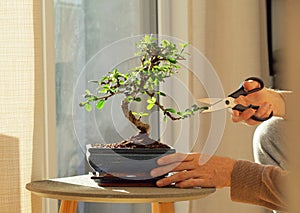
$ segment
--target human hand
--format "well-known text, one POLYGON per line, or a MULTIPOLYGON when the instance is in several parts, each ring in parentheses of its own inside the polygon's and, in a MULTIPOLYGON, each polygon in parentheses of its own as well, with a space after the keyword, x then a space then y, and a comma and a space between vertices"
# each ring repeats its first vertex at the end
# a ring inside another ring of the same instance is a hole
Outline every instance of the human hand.
POLYGON ((160 167, 153 169, 150 174, 154 177, 163 175, 169 172, 174 172, 174 174, 170 176, 157 181, 157 186, 161 187, 171 185, 169 184, 175 183, 175 186, 180 188, 203 187, 214 187, 219 188, 226 187, 230 186, 231 180, 231 175, 234 165, 236 161, 232 159, 224 157, 212 156, 204 165, 199 165, 200 154, 196 153, 185 154, 183 153, 177 153, 169 155, 159 158, 157 162, 160 167))
MULTIPOLYGON (((259 109, 257 110, 250 108, 242 112, 236 111, 238 110, 233 110, 232 115, 232 122, 239 122, 243 121, 249 125, 255 125, 261 123, 250 118, 253 116, 260 118, 268 118, 270 114, 273 110, 273 115, 283 117, 285 109, 285 105, 284 101, 281 96, 278 92, 264 87, 262 90, 252 93, 246 96, 241 96, 235 99, 235 103, 247 106, 251 104, 254 105, 259 106, 259 109)), ((243 83, 244 88, 249 91, 259 87, 259 83, 255 81, 250 80, 243 83)))

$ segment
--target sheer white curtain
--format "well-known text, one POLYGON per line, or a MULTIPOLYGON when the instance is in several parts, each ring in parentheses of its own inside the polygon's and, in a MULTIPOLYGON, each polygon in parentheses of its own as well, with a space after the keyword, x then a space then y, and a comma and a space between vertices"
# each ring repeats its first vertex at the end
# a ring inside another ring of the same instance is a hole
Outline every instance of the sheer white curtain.
MULTIPOLYGON (((263 78, 267 85, 269 84, 268 73, 268 61, 266 37, 265 10, 265 1, 257 0, 193 0, 189 1, 177 0, 160 0, 160 6, 159 33, 165 34, 178 37, 189 42, 206 56, 214 67, 222 83, 226 95, 237 88, 241 81, 250 76, 259 76, 263 78)), ((233 124, 229 116, 227 116, 227 121, 221 144, 215 154, 253 160, 252 153, 252 136, 254 128, 238 124, 233 124)), ((264 212, 263 208, 244 204, 233 203, 230 199, 230 194, 228 189, 223 189, 204 199, 190 202, 190 205, 183 202, 178 204, 176 208, 193 213, 200 212, 206 213, 229 212, 264 212)), ((187 138, 199 131, 199 136, 193 151, 201 151, 203 141, 205 141, 210 125, 209 119, 202 115, 200 124, 203 124, 200 130, 194 129, 192 123, 189 133, 185 133, 187 138)), ((197 80, 191 76, 186 80, 195 98, 206 96, 202 86, 197 80)), ((175 129, 168 134, 172 135, 179 130, 175 129)))
POLYGON ((0 165, 1 172, 0 181, 0 200, 1 212, 8 213, 42 212, 41 199, 31 195, 25 188, 25 184, 35 179, 40 179, 44 177, 43 157, 44 151, 44 128, 43 87, 42 49, 41 20, 41 6, 39 0, 2 0, 0 4, 0 94, 0 165))
MULTIPOLYGON (((192 41, 208 58, 216 70, 220 78, 226 95, 237 88, 241 81, 250 76, 259 76, 263 78, 267 85, 269 84, 268 73, 268 66, 267 43, 265 17, 265 1, 253 0, 230 0, 228 1, 216 0, 210 1, 202 1, 202 8, 198 1, 192 1, 192 15, 193 24, 189 29, 189 33, 192 41), (199 22, 196 20, 204 20, 204 21, 199 22)), ((252 153, 252 137, 254 128, 240 124, 233 124, 229 115, 221 144, 216 154, 228 156, 235 158, 253 160, 252 153)), ((220 190, 214 195, 203 200, 190 202, 190 212, 197 212, 205 204, 205 212, 253 212, 265 212, 264 208, 243 204, 233 203, 230 199, 230 193, 228 189, 220 190)), ((199 91, 197 85, 193 85, 195 92, 199 91)))

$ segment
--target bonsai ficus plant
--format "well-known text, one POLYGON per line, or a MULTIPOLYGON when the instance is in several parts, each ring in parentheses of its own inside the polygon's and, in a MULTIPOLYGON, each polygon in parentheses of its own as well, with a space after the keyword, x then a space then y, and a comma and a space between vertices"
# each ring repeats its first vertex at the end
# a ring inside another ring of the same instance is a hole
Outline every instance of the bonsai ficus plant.
MULTIPOLYGON (((81 107, 85 107, 86 111, 91 111, 93 109, 93 105, 100 110, 104 107, 107 100, 117 95, 123 95, 124 97, 121 104, 121 108, 125 117, 141 132, 137 137, 141 137, 148 138, 144 144, 153 143, 153 140, 149 141, 150 125, 142 121, 142 117, 150 115, 148 112, 156 105, 163 115, 164 120, 170 119, 174 121, 184 119, 192 116, 196 112, 203 109, 195 104, 188 108, 182 111, 178 111, 173 108, 165 106, 159 101, 163 98, 167 98, 168 95, 159 89, 159 84, 164 83, 165 79, 172 77, 180 69, 179 62, 181 60, 185 60, 186 53, 185 50, 188 44, 179 44, 179 48, 173 43, 165 39, 160 41, 154 37, 146 35, 137 45, 138 52, 136 54, 140 60, 140 65, 126 72, 120 72, 117 68, 109 72, 99 80, 91 80, 90 82, 96 85, 96 89, 93 93, 89 90, 86 90, 84 96, 85 100, 79 104, 81 107), (139 112, 130 108, 130 104, 134 102, 146 102, 146 107, 145 111, 139 112)), ((132 138, 133 143, 141 140, 135 140, 132 138)))

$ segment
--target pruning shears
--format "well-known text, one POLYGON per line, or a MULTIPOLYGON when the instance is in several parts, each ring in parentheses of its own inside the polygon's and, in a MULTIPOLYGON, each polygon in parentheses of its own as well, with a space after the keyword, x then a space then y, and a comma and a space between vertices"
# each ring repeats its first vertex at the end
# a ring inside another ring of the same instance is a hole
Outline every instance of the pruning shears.
MULTIPOLYGON (((253 105, 251 104, 247 106, 235 103, 235 99, 242 95, 242 96, 246 96, 252 93, 258 92, 264 88, 264 83, 260 78, 254 77, 250 77, 245 80, 245 81, 249 81, 250 80, 258 82, 259 86, 259 87, 248 91, 244 88, 243 83, 243 81, 241 85, 237 90, 230 94, 229 94, 227 98, 206 98, 198 99, 199 102, 203 103, 208 105, 206 109, 202 110, 201 113, 204 113, 216 111, 228 108, 242 112, 250 108, 257 110, 259 109, 259 106, 253 105)), ((265 121, 269 119, 273 116, 273 110, 267 118, 259 118, 254 115, 250 118, 256 121, 261 121, 259 122, 265 121)))

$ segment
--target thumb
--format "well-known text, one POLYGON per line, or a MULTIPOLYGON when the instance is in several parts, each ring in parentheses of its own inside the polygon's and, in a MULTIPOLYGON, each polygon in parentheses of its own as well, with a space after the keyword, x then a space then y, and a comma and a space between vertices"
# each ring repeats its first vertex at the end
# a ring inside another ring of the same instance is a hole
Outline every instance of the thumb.
POLYGON ((260 85, 257 81, 249 80, 247 82, 246 80, 243 84, 243 88, 244 86, 245 90, 249 91, 260 87, 260 85))

